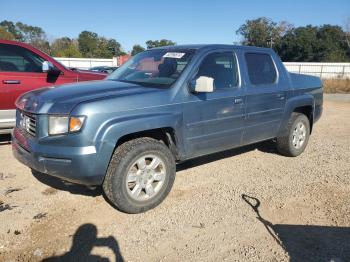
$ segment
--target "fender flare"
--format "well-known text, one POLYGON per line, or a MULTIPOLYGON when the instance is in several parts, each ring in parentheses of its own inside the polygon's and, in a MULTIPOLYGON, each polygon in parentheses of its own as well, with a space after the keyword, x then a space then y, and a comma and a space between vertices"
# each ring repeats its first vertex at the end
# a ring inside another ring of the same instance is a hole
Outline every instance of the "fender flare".
MULTIPOLYGON (((278 134, 278 136, 282 136, 285 135, 288 130, 286 128, 291 115, 296 108, 306 106, 311 106, 312 108, 312 117, 314 113, 315 104, 315 100, 314 97, 310 94, 304 94, 302 95, 296 96, 291 98, 287 100, 285 107, 285 108, 280 126, 278 134)), ((311 127, 313 123, 310 123, 310 127, 311 127)))
POLYGON ((119 117, 114 118, 107 121, 97 130, 94 140, 96 141, 96 149, 98 157, 96 162, 98 170, 102 170, 106 173, 110 159, 120 138, 126 135, 159 128, 167 128, 169 127, 173 129, 177 138, 176 145, 179 153, 183 155, 184 149, 181 132, 182 118, 182 113, 178 112, 167 112, 165 113, 153 113, 141 114, 119 117))

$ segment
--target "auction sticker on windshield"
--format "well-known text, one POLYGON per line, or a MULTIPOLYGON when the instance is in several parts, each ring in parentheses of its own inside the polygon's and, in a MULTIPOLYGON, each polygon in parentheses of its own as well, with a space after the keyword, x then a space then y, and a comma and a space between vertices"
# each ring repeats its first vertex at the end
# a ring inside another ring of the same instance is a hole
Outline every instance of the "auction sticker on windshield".
POLYGON ((165 58, 174 58, 178 59, 182 58, 185 54, 186 53, 172 52, 168 52, 164 55, 162 56, 165 58))

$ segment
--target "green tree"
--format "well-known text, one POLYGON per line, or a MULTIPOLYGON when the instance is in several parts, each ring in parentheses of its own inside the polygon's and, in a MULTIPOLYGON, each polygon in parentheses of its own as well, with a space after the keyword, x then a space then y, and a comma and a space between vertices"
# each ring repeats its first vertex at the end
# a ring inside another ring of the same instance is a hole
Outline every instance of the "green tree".
POLYGON ((22 22, 18 22, 17 21, 16 26, 22 35, 22 41, 30 43, 39 39, 46 39, 46 35, 42 28, 21 23, 22 22))
POLYGON ((317 52, 318 56, 318 60, 324 62, 336 62, 349 61, 349 57, 347 57, 347 53, 348 47, 346 41, 346 34, 340 26, 328 25, 327 24, 318 28, 317 37, 318 43, 319 43, 317 52))
POLYGON ((256 19, 251 20, 247 20, 236 32, 236 34, 240 34, 243 38, 242 43, 244 45, 264 47, 272 47, 274 43, 280 39, 280 33, 281 35, 280 29, 277 24, 268 18, 264 17, 261 17, 256 19))
POLYGON ((16 26, 12 21, 5 20, 1 22, 0 23, 0 27, 1 27, 7 31, 9 33, 13 35, 15 40, 20 41, 24 41, 22 33, 16 26))
POLYGON ((82 31, 78 37, 79 49, 83 57, 102 58, 110 58, 114 56, 118 56, 125 53, 121 49, 121 44, 114 39, 108 39, 104 37, 100 37, 97 33, 86 31, 82 31))
POLYGON ((133 56, 139 53, 144 51, 146 49, 140 45, 136 44, 137 45, 134 45, 132 49, 131 54, 133 56))
POLYGON ((162 40, 150 40, 146 41, 146 42, 147 49, 156 48, 154 47, 171 46, 176 45, 176 43, 170 40, 164 39, 160 39, 162 40))
POLYGON ((114 39, 107 39, 104 37, 99 37, 98 40, 98 48, 95 53, 95 57, 106 58, 110 58, 114 56, 118 56, 123 54, 125 53, 121 50, 121 46, 119 42, 118 42, 114 39))
POLYGON ((82 55, 79 50, 76 44, 72 43, 64 50, 63 49, 62 56, 63 57, 69 57, 78 58, 82 57, 82 55))
POLYGON ((15 39, 14 35, 7 31, 6 28, 5 28, 1 26, 0 27, 0 39, 9 40, 15 40, 15 39))
POLYGON ((112 51, 114 50, 110 49, 109 50, 108 41, 107 39, 103 37, 99 37, 98 40, 98 46, 97 50, 94 51, 94 57, 103 58, 109 58, 113 56, 112 51))
MULTIPOLYGON (((350 17, 348 17, 345 22, 344 25, 346 39, 345 39, 349 49, 350 49, 350 17)), ((350 53, 350 50, 349 51, 350 53)))
POLYGON ((42 51, 48 53, 50 53, 50 46, 45 33, 43 29, 39 27, 33 26, 28 25, 20 22, 18 22, 15 24, 11 21, 10 21, 5 20, 0 23, 0 26, 6 30, 9 33, 13 35, 15 40, 25 42, 30 44, 42 51))
POLYGON ((339 26, 329 25, 315 26, 309 25, 301 27, 296 27, 284 21, 279 23, 274 22, 269 19, 264 17, 246 21, 236 32, 243 37, 242 44, 247 45, 251 45, 263 47, 272 47, 284 61, 322 62, 338 62, 350 60, 350 50, 348 43, 347 33, 339 26))
POLYGON ((95 57, 96 52, 98 48, 99 44, 98 34, 93 32, 88 31, 84 31, 80 33, 78 38, 79 48, 80 51, 84 58, 85 57, 95 57))
POLYGON ((40 27, 28 25, 20 22, 17 22, 15 25, 17 29, 20 33, 22 37, 21 41, 28 43, 32 45, 42 51, 46 53, 50 53, 50 46, 48 41, 47 40, 46 34, 42 28, 40 27))
POLYGON ((55 39, 51 45, 51 53, 53 56, 60 57, 82 57, 78 47, 78 42, 74 40, 67 37, 63 37, 61 38, 55 39))
POLYGON ((287 33, 283 38, 280 43, 277 47, 277 52, 281 57, 283 61, 304 61, 302 62, 318 61, 317 55, 315 52, 318 48, 319 44, 317 38, 317 27, 309 25, 308 26, 295 28, 295 29, 287 33))
POLYGON ((347 49, 347 57, 350 58, 350 17, 348 17, 345 22, 344 24, 345 34, 345 40, 348 48, 347 49))
POLYGON ((54 40, 51 44, 51 49, 52 55, 56 56, 60 56, 60 52, 68 47, 72 42, 72 40, 68 37, 61 37, 63 38, 58 38, 54 40))
POLYGON ((110 52, 112 56, 118 56, 123 55, 126 53, 122 50, 121 45, 121 44, 114 39, 109 39, 107 43, 107 48, 110 52))
POLYGON ((33 46, 43 52, 47 54, 51 54, 50 44, 47 40, 41 39, 36 39, 29 43, 33 46))
POLYGON ((336 62, 349 61, 349 54, 347 54, 346 34, 339 26, 325 25, 318 27, 308 25, 308 26, 296 28, 284 35, 280 43, 276 48, 283 61, 317 62, 336 62))

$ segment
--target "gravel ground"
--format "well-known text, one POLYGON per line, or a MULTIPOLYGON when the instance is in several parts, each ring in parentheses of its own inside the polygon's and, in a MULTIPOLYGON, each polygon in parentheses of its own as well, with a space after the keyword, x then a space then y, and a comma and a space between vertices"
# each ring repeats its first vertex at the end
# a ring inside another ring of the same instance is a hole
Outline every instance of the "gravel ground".
POLYGON ((31 173, 29 169, 19 163, 12 157, 10 145, 4 141, 0 148, 0 261, 113 261, 117 260, 136 261, 350 261, 350 161, 350 102, 325 101, 323 117, 315 126, 305 153, 296 158, 283 157, 276 153, 271 142, 267 142, 193 160, 179 166, 175 183, 170 195, 160 206, 144 214, 128 215, 117 211, 105 201, 100 188, 92 189, 65 183, 49 177, 31 173))

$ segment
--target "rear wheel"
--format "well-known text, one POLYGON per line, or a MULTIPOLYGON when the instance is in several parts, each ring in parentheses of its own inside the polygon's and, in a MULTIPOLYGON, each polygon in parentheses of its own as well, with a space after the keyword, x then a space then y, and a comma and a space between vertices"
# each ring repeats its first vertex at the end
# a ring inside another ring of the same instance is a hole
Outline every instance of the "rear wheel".
POLYGON ((174 182, 176 169, 175 166, 175 160, 167 146, 163 143, 151 138, 140 138, 123 143, 117 148, 112 157, 107 172, 103 185, 104 192, 110 201, 121 211, 129 213, 141 213, 153 208, 162 202, 169 192, 174 182))
POLYGON ((310 125, 309 120, 304 114, 293 112, 290 119, 288 123, 287 131, 285 135, 277 138, 277 149, 282 155, 294 157, 300 155, 305 149, 307 145, 309 139, 310 133, 310 125))

